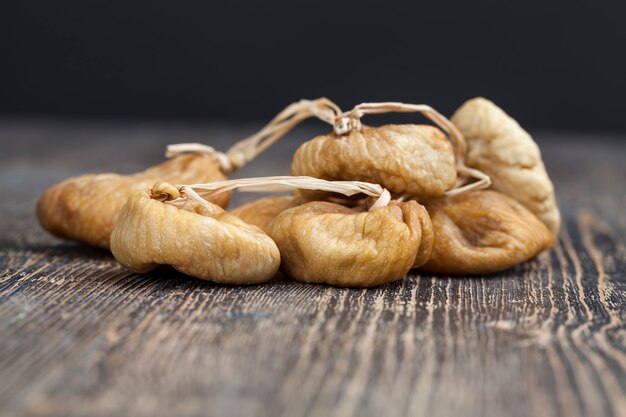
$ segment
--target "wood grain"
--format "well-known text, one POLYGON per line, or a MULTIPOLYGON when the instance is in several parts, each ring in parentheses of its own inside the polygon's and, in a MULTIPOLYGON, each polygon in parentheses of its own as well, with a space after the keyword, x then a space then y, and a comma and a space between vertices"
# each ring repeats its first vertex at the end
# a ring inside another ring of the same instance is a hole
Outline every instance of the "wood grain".
MULTIPOLYGON (((47 186, 67 176, 95 170, 131 171, 158 161, 165 142, 201 140, 222 148, 253 131, 254 126, 196 126, 66 123, 32 120, 5 120, 0 123, 0 140, 8 144, 0 157, 1 226, 0 251, 0 414, 4 416, 170 416, 175 415, 332 416, 626 416, 626 245, 624 138, 539 134, 548 167, 555 180, 565 222, 557 247, 532 261, 493 277, 455 278, 409 275, 404 281, 370 290, 354 290, 299 284, 282 278, 269 285, 246 287, 221 286, 191 279, 164 267, 146 276, 126 272, 105 252, 54 239, 38 228, 32 211, 38 194, 47 186)), ((290 156, 301 141, 317 132, 303 130, 239 172, 238 177, 287 173, 290 156)))

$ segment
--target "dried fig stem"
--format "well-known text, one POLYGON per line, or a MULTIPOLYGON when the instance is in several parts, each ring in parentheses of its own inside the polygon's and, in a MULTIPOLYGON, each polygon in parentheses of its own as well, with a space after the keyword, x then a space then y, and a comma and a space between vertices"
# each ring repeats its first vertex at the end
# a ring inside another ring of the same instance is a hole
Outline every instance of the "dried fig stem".
POLYGON ((166 182, 159 182, 154 184, 150 190, 150 198, 160 201, 168 201, 176 199, 181 197, 180 193, 178 189, 172 185, 166 182))
POLYGON ((204 198, 219 193, 239 188, 243 191, 250 191, 273 192, 297 189, 318 190, 338 193, 348 196, 356 195, 360 193, 377 198, 376 202, 371 206, 370 210, 387 206, 391 199, 390 193, 379 185, 360 181, 330 181, 304 176, 297 177, 293 176, 276 176, 272 177, 264 177, 239 179, 202 184, 184 185, 178 187, 182 197, 171 201, 165 202, 177 206, 185 203, 187 199, 195 201, 201 204, 206 204, 204 198))
POLYGON ((262 129, 253 135, 236 143, 226 153, 220 152, 209 146, 198 143, 184 143, 168 145, 166 152, 166 157, 171 157, 188 152, 203 152, 215 155, 218 160, 223 171, 229 173, 241 167, 256 157, 297 125, 306 119, 315 117, 332 125, 335 121, 336 117, 341 114, 341 109, 327 98, 319 98, 315 100, 308 100, 304 99, 289 105, 277 115, 262 129))

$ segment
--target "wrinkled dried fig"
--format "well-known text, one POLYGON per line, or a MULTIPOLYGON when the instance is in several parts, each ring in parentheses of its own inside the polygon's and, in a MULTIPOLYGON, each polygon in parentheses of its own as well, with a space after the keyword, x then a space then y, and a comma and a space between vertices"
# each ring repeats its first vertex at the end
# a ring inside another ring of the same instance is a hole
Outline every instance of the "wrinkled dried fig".
MULTIPOLYGON (((70 178, 47 189, 40 198, 37 204, 37 214, 42 227, 56 236, 80 241, 97 247, 108 248, 111 234, 118 215, 130 196, 138 191, 145 190, 157 181, 166 181, 174 183, 185 183, 222 180, 226 178, 214 156, 202 153, 196 153, 178 156, 161 164, 132 175, 122 175, 111 173, 91 174, 70 178)), ((224 193, 216 196, 212 201, 220 206, 227 206, 231 194, 224 193)))
POLYGON ((540 150, 532 138, 518 123, 492 102, 483 98, 476 98, 466 102, 456 111, 451 120, 466 138, 468 147, 467 165, 479 169, 491 177, 493 189, 515 198, 532 212, 556 235, 559 231, 561 219, 554 193, 554 188, 542 161, 540 150))
POLYGON ((231 284, 251 284, 269 281, 275 276, 280 264, 280 254, 274 242, 261 230, 224 211, 221 207, 207 202, 201 205, 189 201, 178 207, 162 200, 172 200, 180 197, 176 188, 167 184, 155 184, 151 194, 146 191, 137 192, 128 201, 120 213, 111 237, 111 251, 120 264, 133 271, 143 273, 150 271, 160 264, 170 265, 182 273, 206 280, 231 284))
POLYGON ((328 202, 311 202, 283 211, 271 224, 269 233, 281 250, 282 268, 286 274, 299 281, 327 284, 350 287, 371 287, 401 279, 417 263, 424 262, 429 256, 431 239, 422 240, 424 223, 430 226, 425 209, 414 201, 404 203, 392 202, 387 206, 364 212, 360 210, 328 202))
POLYGON ((457 177, 453 147, 440 130, 431 125, 389 125, 378 127, 362 126, 360 130, 353 129, 347 135, 338 135, 334 133, 319 136, 303 144, 294 155, 291 170, 293 175, 304 175, 331 180, 358 180, 376 183, 395 193, 407 193, 423 197, 441 196, 446 191, 454 187, 457 177))
POLYGON ((242 205, 231 210, 230 213, 237 216, 247 223, 257 226, 267 233, 273 220, 284 210, 297 206, 306 202, 306 200, 298 194, 294 194, 289 196, 271 197, 261 198, 242 205))
POLYGON ((454 275, 477 274, 488 274, 504 270, 529 259, 554 244, 554 236, 540 220, 521 204, 506 195, 493 191, 475 191, 452 198, 442 198, 426 203, 426 207, 430 215, 435 235, 431 258, 419 269, 424 272, 454 275))

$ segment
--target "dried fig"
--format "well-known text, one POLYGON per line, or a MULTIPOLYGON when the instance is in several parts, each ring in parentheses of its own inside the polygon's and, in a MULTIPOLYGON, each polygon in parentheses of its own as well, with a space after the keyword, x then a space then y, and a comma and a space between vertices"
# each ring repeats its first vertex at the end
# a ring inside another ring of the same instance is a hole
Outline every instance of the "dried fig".
POLYGON ((284 211, 272 222, 269 233, 281 250, 282 268, 286 274, 299 281, 327 284, 350 287, 371 287, 401 279, 415 265, 427 261, 433 239, 422 239, 425 221, 430 226, 425 209, 415 201, 405 202, 392 202, 387 206, 364 211, 328 202, 310 202, 284 211))
POLYGON ((504 270, 529 259, 554 244, 554 236, 540 220, 521 204, 506 195, 493 191, 475 191, 450 198, 439 198, 425 204, 431 219, 435 236, 431 257, 419 270, 425 272, 452 275, 479 274, 488 274, 504 270))
POLYGON ((483 98, 476 98, 466 102, 456 111, 451 120, 466 138, 468 149, 466 165, 479 169, 491 177, 493 189, 508 195, 519 201, 532 212, 556 235, 559 231, 561 219, 554 193, 554 188, 544 166, 539 148, 530 135, 514 120, 492 102, 483 98))
POLYGON ((379 127, 362 126, 360 130, 353 130, 345 135, 330 134, 319 136, 301 145, 293 157, 291 170, 293 175, 304 175, 331 180, 358 180, 377 183, 394 193, 407 193, 424 197, 440 196, 455 185, 457 178, 454 153, 452 146, 443 133, 435 127, 424 125, 388 125, 379 127))
POLYGON ((180 272, 202 279, 229 284, 253 284, 269 281, 275 276, 280 264, 280 254, 274 242, 261 230, 224 211, 220 206, 207 202, 200 204, 189 200, 178 206, 167 203, 180 197, 177 188, 167 184, 156 184, 151 192, 141 191, 134 194, 123 208, 118 218, 111 236, 111 251, 120 264, 133 271, 143 273, 150 271, 160 264, 170 265, 180 272))
MULTIPOLYGON (((138 191, 145 190, 157 181, 161 180, 176 183, 222 180, 226 178, 214 156, 202 153, 195 153, 176 157, 142 172, 131 175, 122 175, 110 173, 82 175, 68 179, 47 189, 40 198, 37 204, 37 213, 41 226, 51 233, 60 237, 77 240, 94 246, 108 248, 111 234, 117 217, 129 197, 138 191)), ((225 207, 231 198, 227 192, 216 196, 213 202, 225 207)))
POLYGON ((267 233, 270 225, 277 216, 283 211, 289 208, 297 206, 307 201, 298 194, 286 196, 261 198, 242 205, 231 210, 230 213, 239 217, 247 223, 257 226, 267 233))

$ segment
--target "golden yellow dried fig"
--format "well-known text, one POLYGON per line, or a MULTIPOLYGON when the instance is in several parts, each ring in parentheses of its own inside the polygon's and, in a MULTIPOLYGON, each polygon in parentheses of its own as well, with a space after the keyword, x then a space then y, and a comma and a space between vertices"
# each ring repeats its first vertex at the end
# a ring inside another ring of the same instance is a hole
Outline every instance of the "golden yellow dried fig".
POLYGON ((406 202, 392 202, 385 206, 364 211, 328 202, 310 202, 284 211, 272 222, 269 233, 280 249, 282 261, 281 268, 286 274, 299 281, 328 284, 347 287, 371 287, 401 279, 416 263, 419 252, 422 262, 429 257, 428 248, 421 248, 422 244, 432 244, 432 240, 423 242, 423 224, 428 218, 423 207, 414 201, 406 202))
POLYGON ((483 190, 475 191, 450 198, 441 198, 425 203, 430 216, 435 236, 431 257, 419 270, 425 272, 452 275, 488 274, 504 270, 533 257, 554 244, 554 236, 537 217, 517 201, 501 193, 483 190))
MULTIPOLYGON (((196 153, 176 157, 142 172, 130 175, 123 175, 111 173, 80 175, 66 180, 51 187, 44 192, 37 203, 37 214, 42 227, 56 236, 80 241, 97 247, 108 248, 111 234, 118 215, 130 196, 139 191, 148 189, 151 185, 160 180, 176 183, 223 180, 226 178, 215 157, 204 153, 196 153)), ((230 198, 228 192, 216 196, 213 202, 226 207, 230 198)))
POLYGON ((493 189, 512 197, 521 203, 532 212, 556 235, 559 231, 561 219, 554 192, 554 188, 544 166, 539 148, 532 138, 518 123, 492 102, 483 98, 476 98, 466 102, 456 111, 451 120, 466 138, 468 149, 466 162, 468 166, 477 168, 491 177, 493 189))
POLYGON ((280 264, 280 253, 272 239, 256 226, 250 225, 214 204, 207 202, 181 201, 178 189, 170 185, 161 183, 155 185, 150 193, 146 191, 137 192, 130 198, 120 213, 111 236, 111 250, 118 263, 135 272, 144 273, 153 269, 158 265, 168 265, 185 274, 206 280, 230 284, 254 284, 269 281, 275 276, 280 264))
POLYGON ((247 203, 230 210, 230 213, 237 216, 247 223, 257 226, 267 233, 272 222, 281 212, 289 208, 297 206, 306 202, 306 200, 298 194, 286 196, 261 198, 247 203))
POLYGON ((305 175, 330 180, 358 180, 377 183, 394 193, 407 193, 423 197, 441 196, 446 191, 454 187, 457 177, 453 147, 440 130, 432 126, 406 124, 408 125, 389 125, 378 127, 362 126, 360 130, 353 130, 344 135, 331 134, 319 136, 301 145, 293 157, 291 170, 293 175, 305 175))

